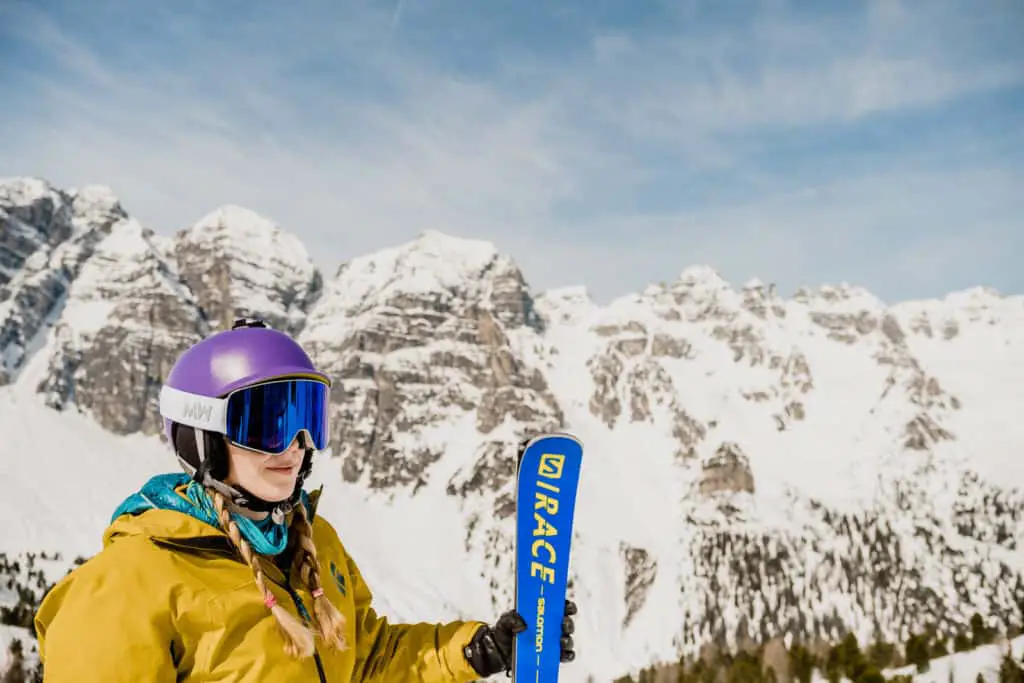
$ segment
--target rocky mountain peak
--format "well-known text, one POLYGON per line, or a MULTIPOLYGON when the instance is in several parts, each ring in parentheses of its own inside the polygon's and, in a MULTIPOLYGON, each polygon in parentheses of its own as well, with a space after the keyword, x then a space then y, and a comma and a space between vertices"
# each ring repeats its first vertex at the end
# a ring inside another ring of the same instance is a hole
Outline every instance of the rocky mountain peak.
POLYGON ((499 259, 499 254, 491 242, 454 237, 429 229, 410 242, 356 258, 341 265, 334 280, 349 288, 349 298, 354 304, 365 303, 372 306, 385 301, 394 296, 427 292, 453 296, 465 291, 485 286, 481 280, 499 259))
POLYGON ((15 378, 34 347, 40 340, 39 336, 59 313, 68 287, 96 246, 126 214, 112 194, 98 188, 69 193, 58 190, 45 181, 34 178, 13 178, 0 182, 0 387, 15 378))
POLYGON ((697 289, 702 289, 710 291, 728 288, 729 284, 714 267, 704 264, 695 264, 687 267, 681 271, 676 280, 676 285, 697 289))
POLYGON ((1005 322, 1016 324, 1024 323, 1024 304, 1019 297, 1008 297, 1003 295, 994 288, 986 287, 974 287, 964 290, 948 294, 945 298, 943 308, 947 311, 960 311, 966 321, 976 322, 983 321, 990 325, 1005 322))
POLYGON ((500 255, 492 242, 454 237, 429 229, 410 242, 357 258, 342 264, 330 286, 329 305, 334 311, 350 316, 391 304, 404 309, 415 303, 430 308, 461 308, 470 306, 493 315, 495 319, 511 327, 540 324, 526 283, 520 270, 510 258, 500 255))
POLYGON ((823 285, 815 289, 801 288, 794 297, 794 301, 804 306, 811 321, 817 326, 825 329, 829 338, 835 341, 851 344, 880 329, 887 310, 883 302, 864 288, 842 284, 837 286, 823 285))
POLYGON ((715 269, 706 265, 696 265, 685 268, 669 286, 670 291, 696 301, 727 300, 734 300, 736 293, 730 283, 715 269))
POLYGON ((282 240, 303 258, 307 250, 297 237, 281 228, 277 223, 251 209, 232 204, 225 204, 209 212, 183 231, 196 239, 203 237, 209 240, 223 240, 229 242, 231 247, 241 247, 246 242, 250 242, 252 249, 280 246, 282 240))
POLYGON ((179 354, 210 330, 192 292, 179 280, 173 264, 167 262, 147 230, 132 218, 117 224, 97 246, 68 290, 61 317, 54 331, 48 372, 38 388, 51 408, 64 409, 72 406, 92 416, 99 424, 116 434, 161 432, 157 406, 158 389, 179 354))
POLYGON ((782 318, 786 315, 785 301, 779 296, 775 283, 766 284, 756 277, 746 282, 742 288, 743 306, 746 310, 760 318, 766 321, 769 317, 782 318))
POLYGON ((115 224, 129 217, 118 197, 110 187, 101 185, 91 185, 69 191, 68 196, 71 202, 72 212, 72 223, 77 231, 96 230, 106 233, 115 224))
POLYGON ((417 237, 398 249, 406 254, 415 252, 427 257, 435 257, 442 256, 453 259, 453 264, 458 268, 467 268, 471 269, 482 265, 499 256, 496 246, 492 241, 456 236, 433 229, 426 229, 419 233, 417 237), (458 262, 462 262, 461 267, 458 262))
POLYGON ((303 326, 308 309, 321 293, 322 277, 301 241, 272 221, 251 210, 233 205, 225 205, 206 215, 192 226, 177 233, 172 246, 178 270, 189 287, 196 295, 205 314, 215 327, 227 327, 238 313, 265 319, 273 326, 296 334, 303 326))
POLYGON ((885 304, 877 297, 865 288, 844 283, 837 285, 821 285, 815 288, 803 287, 797 290, 793 298, 799 303, 803 303, 813 309, 826 309, 836 310, 840 309, 853 310, 879 311, 885 308, 885 304))
MULTIPOLYGON (((731 286, 714 268, 704 265, 694 265, 683 270, 674 282, 648 285, 635 300, 640 305, 653 310, 661 317, 667 320, 687 320, 692 322, 711 321, 733 321, 743 308, 744 297, 731 286)), ((626 296, 620 302, 631 298, 626 296)))
POLYGON ((0 179, 0 203, 10 212, 25 221, 34 224, 44 224, 49 221, 43 208, 48 205, 50 215, 56 209, 66 202, 67 196, 43 179, 32 177, 15 177, 0 179), (33 214, 32 207, 36 207, 42 212, 33 214))
POLYGON ((44 256, 54 247, 69 238, 73 230, 71 222, 72 210, 68 196, 43 181, 33 178, 15 178, 0 182, 0 285, 8 283, 34 254, 41 252, 44 256))
POLYGON ((995 288, 984 286, 976 286, 950 293, 945 297, 945 301, 950 304, 955 305, 985 304, 992 305, 1003 301, 1008 298, 995 288))
POLYGON ((338 379, 335 389, 335 440, 345 461, 344 476, 353 481, 364 479, 376 489, 425 485, 431 467, 445 451, 431 435, 434 427, 447 421, 468 420, 478 439, 495 439, 481 444, 474 471, 458 479, 452 490, 495 490, 507 482, 512 470, 496 456, 508 448, 507 431, 499 429, 508 422, 509 429, 552 427, 561 423, 561 414, 539 370, 529 362, 522 344, 534 339, 541 324, 521 273, 511 260, 500 255, 491 243, 452 237, 429 230, 408 243, 354 259, 342 265, 311 313, 300 339, 313 356, 338 379))

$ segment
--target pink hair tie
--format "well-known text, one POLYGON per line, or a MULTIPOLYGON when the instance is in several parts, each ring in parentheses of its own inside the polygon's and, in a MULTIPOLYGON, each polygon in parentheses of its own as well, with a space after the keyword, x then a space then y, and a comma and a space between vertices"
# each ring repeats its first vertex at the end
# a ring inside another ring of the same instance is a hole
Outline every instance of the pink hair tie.
POLYGON ((268 609, 272 609, 277 603, 276 597, 272 593, 268 593, 264 598, 264 603, 268 609))
POLYGON ((323 596, 324 592, 322 588, 316 588, 316 589, 312 591, 312 596, 314 599, 323 596))

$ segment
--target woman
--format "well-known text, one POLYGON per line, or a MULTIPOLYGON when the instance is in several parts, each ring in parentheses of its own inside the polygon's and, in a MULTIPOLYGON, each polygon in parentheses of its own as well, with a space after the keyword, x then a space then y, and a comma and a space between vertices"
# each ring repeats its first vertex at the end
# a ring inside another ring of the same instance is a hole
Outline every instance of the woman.
MULTIPOLYGON (((105 534, 103 551, 65 577, 46 595, 35 620, 46 682, 232 681, 425 682, 469 681, 510 669, 513 639, 526 625, 514 610, 503 614, 492 627, 482 622, 391 624, 373 610, 370 590, 331 524, 315 514, 320 491, 308 494, 302 489, 316 451, 327 447, 329 382, 295 341, 257 321, 241 320, 231 329, 203 340, 181 355, 160 392, 160 409, 167 435, 185 473, 156 476, 121 504, 105 534)), ((574 605, 570 601, 562 627, 562 662, 571 660, 574 605)))

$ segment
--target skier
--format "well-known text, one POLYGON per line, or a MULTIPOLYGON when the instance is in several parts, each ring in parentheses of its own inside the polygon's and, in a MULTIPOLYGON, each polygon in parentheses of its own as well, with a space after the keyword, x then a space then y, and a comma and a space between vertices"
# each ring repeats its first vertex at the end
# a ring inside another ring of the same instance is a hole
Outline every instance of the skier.
MULTIPOLYGON (((393 624, 375 612, 370 590, 332 525, 316 514, 320 491, 304 491, 314 452, 327 447, 330 382, 292 338, 255 320, 244 319, 189 348, 173 366, 159 398, 166 434, 185 473, 157 475, 119 506, 103 538, 103 550, 63 578, 47 595, 34 619, 46 683, 205 681, 462 682, 510 671, 514 636, 527 627, 515 609, 502 614, 493 625, 478 621, 442 623, 393 624)), ((575 659, 572 638, 576 606, 568 600, 562 627, 560 662, 575 659)))

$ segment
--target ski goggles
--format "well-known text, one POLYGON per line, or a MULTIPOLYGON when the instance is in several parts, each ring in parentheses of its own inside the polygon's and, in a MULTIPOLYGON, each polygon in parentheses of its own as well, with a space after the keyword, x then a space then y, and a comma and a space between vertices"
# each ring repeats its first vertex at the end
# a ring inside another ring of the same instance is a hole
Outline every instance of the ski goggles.
POLYGON ((165 385, 160 392, 160 412, 170 420, 197 428, 222 433, 232 442, 244 448, 271 454, 282 454, 301 432, 307 435, 305 446, 324 451, 328 442, 328 416, 329 388, 324 382, 308 379, 288 379, 273 381, 234 391, 224 398, 213 398, 187 393, 165 385))

